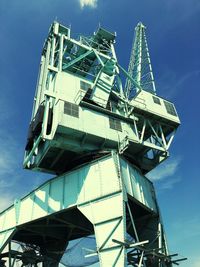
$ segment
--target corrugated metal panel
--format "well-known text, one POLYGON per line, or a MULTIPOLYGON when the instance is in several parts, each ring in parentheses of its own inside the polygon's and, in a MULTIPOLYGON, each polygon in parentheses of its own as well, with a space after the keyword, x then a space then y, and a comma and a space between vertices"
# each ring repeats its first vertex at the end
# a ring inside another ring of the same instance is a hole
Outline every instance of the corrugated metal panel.
POLYGON ((122 174, 124 181, 126 187, 127 193, 134 197, 137 200, 149 208, 157 212, 157 208, 154 196, 154 191, 153 184, 144 176, 140 173, 140 171, 135 168, 126 161, 122 159, 120 159, 122 174))
MULTIPOLYGON (((102 197, 103 196, 108 196, 122 189, 121 182, 117 172, 114 160, 111 155, 91 163, 57 178, 50 180, 21 200, 19 211, 19 219, 18 224, 22 224, 48 215, 66 208, 82 203, 88 202, 102 197)), ((141 175, 139 171, 128 164, 125 160, 120 160, 122 174, 126 187, 127 192, 149 208, 156 211, 156 205, 153 192, 153 186, 151 182, 141 175)), ((17 224, 15 207, 13 206, 0 215, 0 227, 1 231, 12 228, 17 224)))
MULTIPOLYGON (((55 178, 47 182, 21 200, 19 207, 14 205, 0 215, 0 241, 2 246, 12 233, 15 226, 28 222, 77 205, 81 211, 95 226, 95 231, 97 238, 97 243, 101 246, 103 242, 102 238, 105 231, 109 232, 116 227, 115 231, 111 236, 107 246, 113 246, 113 253, 115 253, 115 244, 113 244, 112 239, 124 240, 124 223, 121 221, 124 215, 124 198, 121 178, 123 178, 127 193, 152 210, 157 211, 154 196, 152 183, 135 168, 129 164, 126 160, 122 159, 118 162, 118 156, 108 155, 61 176, 55 178)), ((103 261, 107 262, 107 256, 103 254, 101 256, 103 261)))
POLYGON ((111 194, 120 190, 121 186, 112 156, 108 156, 108 157, 97 160, 78 169, 55 178, 47 182, 22 199, 19 207, 18 208, 19 218, 18 223, 16 217, 16 209, 14 205, 4 212, 0 214, 0 231, 3 231, 24 223, 40 218, 69 207, 77 205, 77 203, 84 203, 91 200, 100 198, 100 197, 111 194))

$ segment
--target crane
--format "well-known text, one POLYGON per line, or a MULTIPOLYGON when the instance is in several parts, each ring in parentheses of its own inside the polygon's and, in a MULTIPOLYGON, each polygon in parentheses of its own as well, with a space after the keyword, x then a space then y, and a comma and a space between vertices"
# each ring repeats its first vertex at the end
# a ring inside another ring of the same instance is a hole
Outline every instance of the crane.
POLYGON ((25 149, 24 168, 40 172, 52 173, 56 176, 44 183, 0 214, 0 266, 5 266, 5 259, 9 258, 9 267, 15 266, 15 261, 21 261, 22 266, 36 266, 39 262, 44 267, 58 267, 60 262, 69 256, 71 266, 89 266, 89 259, 94 262, 99 261, 101 267, 117 266, 171 267, 186 259, 176 259, 177 254, 169 254, 163 223, 153 184, 145 175, 155 168, 169 156, 169 149, 180 123, 174 104, 156 95, 155 86, 145 32, 146 27, 140 22, 136 27, 128 72, 119 64, 115 49, 116 34, 101 27, 90 37, 82 36, 74 40, 70 29, 55 21, 51 26, 43 48, 35 97, 33 101, 33 110, 25 149), (75 258, 70 256, 71 244, 75 241, 95 235, 94 249, 85 249, 88 253, 82 253, 80 248, 75 258), (14 240, 24 248, 23 252, 17 251, 11 246, 14 240), (121 75, 125 74, 126 84, 123 89, 121 75))

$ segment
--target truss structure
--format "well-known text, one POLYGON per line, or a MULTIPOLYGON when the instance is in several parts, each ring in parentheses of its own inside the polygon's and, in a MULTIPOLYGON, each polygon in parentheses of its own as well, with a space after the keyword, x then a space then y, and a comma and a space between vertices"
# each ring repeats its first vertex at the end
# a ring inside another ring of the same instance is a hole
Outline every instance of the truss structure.
POLYGON ((9 267, 14 267, 17 260, 24 266, 37 266, 40 262, 43 267, 57 267, 70 241, 95 234, 97 248, 86 256, 91 257, 98 255, 101 267, 115 266, 164 267, 171 267, 185 259, 176 259, 177 254, 171 255, 168 250, 163 224, 153 185, 145 175, 169 156, 169 149, 180 121, 173 103, 155 95, 155 87, 145 33, 145 27, 141 22, 137 26, 128 72, 119 64, 114 47, 116 34, 100 27, 91 37, 80 36, 76 39, 72 38, 70 29, 54 21, 43 47, 36 91, 24 158, 24 168, 56 174, 56 177, 48 181, 0 214, 0 266, 5 266, 4 259, 9 258, 9 267), (22 243, 25 249, 21 252, 17 252, 10 247, 13 240, 22 243), (123 89, 122 75, 127 79, 123 89), (7 246, 8 252, 2 252, 7 246))
POLYGON ((141 86, 139 87, 135 86, 130 79, 127 79, 126 82, 125 88, 126 96, 130 99, 134 97, 134 96, 140 89, 141 88, 154 94, 156 94, 156 90, 155 85, 152 69, 147 41, 145 32, 146 28, 141 22, 136 26, 135 31, 135 37, 133 41, 132 49, 131 54, 128 70, 129 75, 141 86))
POLYGON ((96 238, 96 250, 88 253, 86 257, 99 256, 100 266, 122 266, 171 267, 182 259, 176 259, 176 255, 169 255, 163 225, 154 190, 153 185, 136 167, 131 164, 122 156, 115 152, 112 152, 78 168, 48 181, 17 202, 6 211, 0 215, 0 259, 9 258, 10 262, 9 267, 15 266, 17 259, 25 265, 30 264, 35 267, 40 262, 46 267, 57 267, 69 241, 75 239, 94 234, 96 238), (22 252, 11 249, 10 243, 13 239, 23 245, 22 252), (7 253, 1 253, 6 246, 10 247, 7 253))

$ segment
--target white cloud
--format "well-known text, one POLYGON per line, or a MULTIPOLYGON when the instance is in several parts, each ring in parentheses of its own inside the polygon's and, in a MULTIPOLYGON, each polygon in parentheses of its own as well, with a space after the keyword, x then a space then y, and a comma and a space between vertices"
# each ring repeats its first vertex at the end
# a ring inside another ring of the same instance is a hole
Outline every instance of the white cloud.
MULTIPOLYGON (((17 142, 19 141, 11 136, 14 134, 12 133, 3 132, 0 128, 0 189, 0 211, 1 211, 13 204, 14 199, 23 197, 26 194, 37 187, 43 182, 51 177, 53 177, 48 174, 42 173, 37 173, 24 170, 22 168, 23 146, 17 142)), ((1 121, 1 115, 0 118, 1 121)))
POLYGON ((167 189, 172 189, 175 184, 181 181, 181 178, 179 177, 172 177, 168 179, 167 179, 160 185, 160 189, 164 189, 162 190, 167 189))
POLYGON ((193 80, 194 79, 198 79, 200 74, 200 71, 197 69, 190 72, 188 72, 179 77, 172 71, 168 69, 168 71, 167 69, 161 78, 160 77, 159 83, 159 87, 162 88, 162 95, 164 95, 164 97, 168 99, 172 99, 178 94, 179 94, 184 87, 185 84, 193 80))
MULTIPOLYGON (((23 197, 23 195, 28 193, 31 190, 40 185, 41 182, 43 182, 51 176, 47 174, 31 172, 23 170, 22 165, 24 148, 24 144, 21 144, 19 140, 16 136, 14 132, 10 131, 8 126, 7 128, 7 122, 13 121, 14 116, 9 112, 9 108, 7 112, 10 115, 5 116, 4 113, 0 112, 0 124, 6 126, 0 128, 0 211, 2 211, 13 203, 14 199, 23 197)), ((3 106, 9 106, 6 101, 7 100, 3 101, 1 98, 0 103, 4 104, 3 106)), ((2 104, 0 105, 0 111, 2 111, 2 104)))
POLYGON ((180 176, 177 176, 177 171, 179 167, 181 160, 180 156, 175 158, 169 159, 165 161, 159 166, 155 169, 148 173, 147 176, 151 181, 160 182, 159 187, 161 190, 172 189, 175 184, 181 181, 181 180, 180 176))
POLYGON ((150 179, 154 181, 163 180, 168 177, 169 177, 173 176, 176 172, 178 168, 182 158, 178 157, 176 158, 169 159, 165 161, 159 166, 155 169, 150 172, 147 176, 150 179))
POLYGON ((87 7, 96 8, 97 6, 97 1, 99 0, 79 0, 81 8, 84 9, 82 8, 87 7))

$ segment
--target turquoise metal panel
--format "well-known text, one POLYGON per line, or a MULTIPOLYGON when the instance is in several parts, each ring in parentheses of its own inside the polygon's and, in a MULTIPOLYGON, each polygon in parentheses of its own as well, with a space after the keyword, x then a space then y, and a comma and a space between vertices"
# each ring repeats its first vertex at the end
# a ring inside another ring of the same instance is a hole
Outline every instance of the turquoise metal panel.
POLYGON ((62 210, 76 205, 82 203, 90 202, 92 200, 97 199, 105 195, 109 196, 111 194, 120 190, 121 186, 112 156, 108 156, 100 159, 73 171, 67 173, 61 176, 56 177, 48 181, 32 192, 28 195, 21 199, 20 204, 16 208, 16 204, 12 206, 0 214, 0 233, 14 227, 43 217, 62 210))
MULTIPOLYGON (((89 38, 83 36, 76 40, 71 38, 69 29, 56 22, 51 28, 43 48, 40 71, 34 102, 33 110, 25 152, 24 167, 54 173, 63 173, 69 169, 60 167, 63 161, 67 162, 69 158, 75 159, 77 155, 104 149, 118 149, 119 153, 126 155, 131 162, 135 162, 144 173, 148 172, 161 162, 167 157, 167 151, 172 141, 176 129, 180 123, 177 114, 170 114, 170 108, 166 106, 167 102, 154 95, 154 90, 150 92, 144 91, 141 74, 142 52, 137 55, 141 62, 137 66, 137 77, 132 77, 132 66, 127 73, 117 62, 117 56, 115 50, 114 35, 102 29, 89 38), (129 90, 126 85, 133 86, 133 84, 141 91, 133 99, 129 97, 129 90), (155 157, 146 161, 148 154, 144 146, 151 152, 152 148, 161 152, 159 158, 155 157), (124 90, 122 86, 121 71, 128 79, 124 90), (67 112, 65 108, 67 103, 72 109, 67 112), (56 158, 58 164, 48 164, 49 161, 53 162, 56 158), (155 103, 155 97, 159 100, 161 104, 155 103), (155 125, 155 130, 146 120, 155 125), (128 140, 127 145, 123 146, 124 140, 128 140), (74 116, 74 108, 78 114, 74 116), (155 143, 151 137, 156 137, 155 143)), ((146 45, 140 40, 144 45, 147 53, 146 45)), ((155 84, 152 77, 151 83, 155 84)), ((150 62, 146 65, 151 67, 150 62)))
POLYGON ((17 219, 16 218, 15 206, 14 205, 10 207, 6 210, 0 214, 0 232, 5 230, 10 229, 16 226, 17 219))
POLYGON ((141 173, 138 169, 129 163, 125 160, 121 158, 120 161, 121 169, 123 178, 126 188, 127 193, 134 197, 137 200, 150 209, 156 212, 158 212, 155 197, 154 188, 152 182, 149 180, 143 175, 141 173))
POLYGON ((82 188, 79 196, 78 203, 83 203, 100 198, 103 196, 108 196, 112 194, 121 190, 121 183, 117 175, 117 173, 114 162, 112 156, 111 156, 101 159, 95 163, 92 163, 84 168, 83 172, 85 172, 84 186, 82 188))
POLYGON ((96 81, 96 83, 94 87, 92 92, 91 99, 92 100, 101 106, 105 108, 106 108, 111 91, 113 85, 114 79, 114 75, 110 76, 103 72, 102 71, 96 81))
MULTIPOLYGON (((95 200, 89 202, 84 205, 79 205, 78 207, 81 212, 93 223, 97 246, 97 249, 99 257, 100 265, 105 267, 110 266, 114 266, 118 267, 125 266, 125 247, 118 246, 113 240, 114 239, 119 240, 125 243, 126 234, 125 211, 123 195, 123 191, 121 191, 107 197, 101 197, 101 199, 95 200)), ((112 185, 112 177, 110 177, 110 182, 112 185)), ((114 187, 112 191, 115 191, 114 187)))
MULTIPOLYGON (((6 233, 15 227, 52 214, 59 211, 78 205, 80 209, 93 224, 98 224, 102 221, 106 220, 111 220, 123 216, 123 203, 126 199, 124 192, 126 192, 132 196, 137 200, 150 209, 156 212, 156 204, 154 199, 153 186, 151 182, 134 167, 130 165, 127 161, 121 158, 118 161, 118 157, 114 154, 103 157, 65 174, 54 178, 48 181, 25 197, 20 200, 20 205, 14 205, 0 214, 0 227, 1 241, 2 245, 8 240, 11 232, 6 233), (125 185, 125 191, 124 191, 122 179, 125 185), (90 203, 95 203, 95 209, 92 206, 94 205, 90 203)), ((118 235, 123 239, 124 233, 123 223, 121 221, 115 234, 118 235)), ((104 226, 98 226, 97 232, 99 236, 105 231, 104 226)), ((108 230, 114 227, 115 223, 106 223, 108 230)), ((98 243, 102 243, 100 236, 98 243)))

